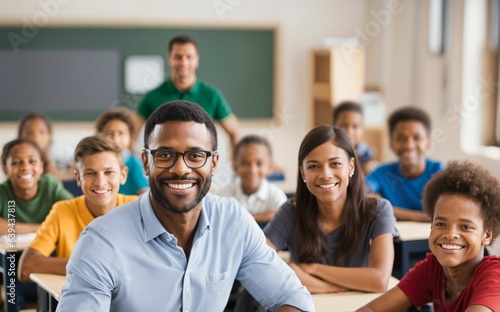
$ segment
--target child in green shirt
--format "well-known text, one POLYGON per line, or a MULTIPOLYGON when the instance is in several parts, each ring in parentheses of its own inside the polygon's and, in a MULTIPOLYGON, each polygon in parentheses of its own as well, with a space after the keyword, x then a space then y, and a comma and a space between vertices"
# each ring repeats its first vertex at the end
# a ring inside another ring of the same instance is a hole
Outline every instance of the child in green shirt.
POLYGON ((44 154, 38 146, 32 141, 25 139, 17 139, 7 143, 3 148, 2 156, 1 158, 3 171, 7 179, 4 183, 0 184, 0 198, 5 204, 0 205, 0 235, 8 234, 8 225, 14 223, 15 225, 15 234, 22 234, 36 231, 39 225, 45 218, 54 203, 60 200, 69 199, 73 198, 72 194, 65 189, 60 181, 50 174, 44 175, 44 154))

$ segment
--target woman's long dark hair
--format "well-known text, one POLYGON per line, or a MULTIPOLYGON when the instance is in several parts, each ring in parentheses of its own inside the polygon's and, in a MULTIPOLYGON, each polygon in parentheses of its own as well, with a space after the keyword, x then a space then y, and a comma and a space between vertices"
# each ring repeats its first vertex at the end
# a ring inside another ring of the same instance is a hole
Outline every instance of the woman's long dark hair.
POLYGON ((319 126, 310 131, 303 140, 299 149, 298 162, 298 176, 295 202, 294 241, 298 262, 319 262, 324 255, 338 265, 342 265, 355 248, 362 235, 363 231, 369 220, 375 217, 374 209, 376 205, 376 199, 364 197, 364 177, 354 149, 351 144, 347 135, 340 129, 329 126, 319 126), (316 197, 310 192, 303 181, 300 169, 306 156, 314 149, 327 142, 329 142, 345 151, 349 159, 353 158, 355 163, 354 175, 350 179, 347 189, 346 203, 341 216, 341 231, 338 243, 335 247, 336 255, 332 256, 327 247, 324 242, 324 236, 318 225, 318 206, 316 197))

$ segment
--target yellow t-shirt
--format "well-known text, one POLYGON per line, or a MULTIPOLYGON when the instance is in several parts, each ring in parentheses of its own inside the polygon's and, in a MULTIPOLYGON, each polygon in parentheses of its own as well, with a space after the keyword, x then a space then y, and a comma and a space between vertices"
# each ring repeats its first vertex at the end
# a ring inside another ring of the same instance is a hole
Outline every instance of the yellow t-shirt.
MULTIPOLYGON (((35 238, 29 246, 38 251, 48 258, 56 249, 58 258, 69 258, 80 234, 84 229, 94 218, 94 217, 86 206, 84 197, 83 195, 70 200, 65 200, 55 203, 44 221, 40 226, 38 230, 35 238)), ((136 195, 129 196, 118 194, 116 200, 116 206, 138 199, 136 195)))

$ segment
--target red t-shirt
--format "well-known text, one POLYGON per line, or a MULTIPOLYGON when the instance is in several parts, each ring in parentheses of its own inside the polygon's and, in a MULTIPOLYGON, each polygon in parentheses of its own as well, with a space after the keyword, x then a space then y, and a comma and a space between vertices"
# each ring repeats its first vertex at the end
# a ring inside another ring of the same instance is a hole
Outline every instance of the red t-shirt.
POLYGON ((433 302, 435 312, 449 312, 454 311, 461 312, 473 305, 482 305, 496 312, 500 312, 500 257, 496 256, 486 256, 477 267, 467 285, 462 291, 457 299, 451 303, 445 302, 445 276, 442 267, 435 256, 431 253, 428 253, 425 259, 419 262, 403 277, 398 286, 406 295, 415 307, 419 307, 431 302, 433 302))

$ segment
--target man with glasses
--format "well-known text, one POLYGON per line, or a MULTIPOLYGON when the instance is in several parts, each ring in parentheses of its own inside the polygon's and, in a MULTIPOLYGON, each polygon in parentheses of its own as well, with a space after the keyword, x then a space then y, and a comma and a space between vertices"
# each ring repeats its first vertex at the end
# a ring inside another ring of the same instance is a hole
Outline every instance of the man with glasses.
POLYGON ((183 101, 174 101, 163 105, 149 117, 146 123, 144 138, 145 146, 142 156, 145 171, 149 178, 150 191, 142 195, 137 201, 124 205, 91 223, 80 236, 67 267, 68 284, 64 287, 57 311, 224 311, 235 277, 266 308, 282 311, 315 311, 310 295, 293 272, 265 242, 264 235, 250 214, 233 198, 223 198, 208 193, 219 158, 217 151, 217 134, 213 121, 197 104, 183 101))

